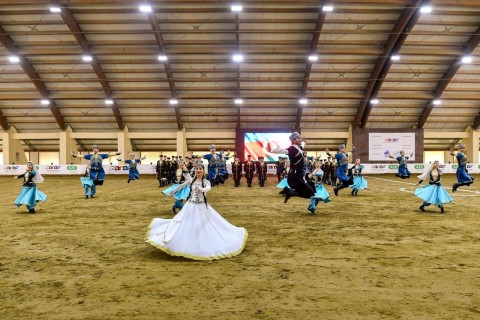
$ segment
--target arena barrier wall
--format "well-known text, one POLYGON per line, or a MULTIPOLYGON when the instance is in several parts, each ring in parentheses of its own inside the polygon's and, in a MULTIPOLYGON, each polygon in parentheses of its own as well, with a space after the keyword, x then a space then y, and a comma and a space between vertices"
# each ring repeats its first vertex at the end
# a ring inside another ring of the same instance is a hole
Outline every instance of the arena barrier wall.
MULTIPOLYGON (((43 175, 84 175, 87 165, 39 165, 35 168, 43 175)), ((364 174, 380 174, 397 173, 398 169, 398 164, 363 164, 364 168, 362 172, 364 174)), ((0 165, 0 175, 18 175, 23 174, 26 170, 26 165, 0 165)), ((124 175, 128 174, 128 166, 124 165, 103 165, 106 174, 111 174, 124 175)), ((429 164, 417 163, 409 163, 408 166, 409 171, 413 174, 421 174, 429 164)), ((141 174, 156 174, 155 165, 146 164, 137 165, 137 168, 141 174)), ((457 164, 441 164, 440 167, 444 173, 455 173, 458 166, 457 164)), ((468 172, 472 174, 476 174, 480 173, 480 164, 468 164, 467 167, 468 172)), ((269 174, 276 174, 276 164, 267 164, 269 174)), ((231 166, 229 163, 227 166, 229 172, 231 172, 231 166)))

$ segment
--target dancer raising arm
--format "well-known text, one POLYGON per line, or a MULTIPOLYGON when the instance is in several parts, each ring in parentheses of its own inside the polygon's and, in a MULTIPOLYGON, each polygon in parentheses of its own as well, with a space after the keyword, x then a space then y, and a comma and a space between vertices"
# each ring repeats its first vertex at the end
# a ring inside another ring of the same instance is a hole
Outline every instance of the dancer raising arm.
POLYGON ((406 156, 405 157, 405 152, 406 151, 402 150, 400 152, 400 156, 396 157, 392 156, 389 151, 389 157, 397 160, 399 164, 397 176, 403 179, 408 178, 410 178, 411 173, 409 171, 407 165, 409 158, 413 157, 413 153, 411 153, 410 157, 406 156))
MULTIPOLYGON (((337 161, 337 165, 336 174, 337 178, 340 180, 340 184, 334 188, 334 192, 335 196, 338 196, 338 191, 342 189, 346 188, 353 184, 353 176, 347 176, 348 168, 348 160, 349 156, 353 153, 355 149, 353 145, 351 151, 347 152, 344 144, 338 145, 338 151, 334 157, 337 161)), ((326 148, 326 154, 331 157, 332 157, 328 148, 326 148)))
POLYGON ((15 179, 24 178, 23 187, 20 193, 14 202, 15 206, 19 207, 24 203, 30 214, 35 213, 35 208, 36 204, 40 201, 44 202, 47 197, 44 193, 37 189, 35 182, 40 183, 44 181, 43 177, 38 173, 34 170, 34 166, 33 162, 28 162, 26 172, 20 175, 14 177, 15 179))
POLYGON ((432 204, 438 206, 443 214, 444 212, 444 208, 443 204, 451 202, 453 200, 452 198, 441 184, 440 181, 442 172, 439 168, 439 161, 435 161, 422 175, 418 176, 420 180, 418 184, 419 186, 424 180, 429 179, 429 184, 421 188, 416 189, 415 195, 424 200, 423 204, 418 208, 423 212, 425 212, 425 207, 432 204))
POLYGON ((456 191, 458 187, 463 186, 470 186, 473 182, 474 178, 468 174, 466 167, 468 162, 467 157, 465 153, 465 149, 466 149, 464 144, 458 144, 458 151, 456 155, 452 147, 450 150, 450 154, 456 157, 458 164, 457 170, 456 171, 457 183, 454 183, 452 187, 452 192, 456 191))
MULTIPOLYGON (((81 157, 89 161, 89 172, 90 178, 93 182, 93 186, 91 186, 91 192, 90 197, 94 199, 96 192, 96 185, 103 185, 105 174, 102 163, 104 159, 107 159, 111 157, 120 155, 122 153, 120 152, 104 154, 99 153, 99 145, 92 145, 93 154, 89 154, 83 155, 77 153, 77 154, 72 153, 72 157, 76 158, 81 157)), ((90 196, 87 194, 85 194, 85 198, 88 198, 90 196)))

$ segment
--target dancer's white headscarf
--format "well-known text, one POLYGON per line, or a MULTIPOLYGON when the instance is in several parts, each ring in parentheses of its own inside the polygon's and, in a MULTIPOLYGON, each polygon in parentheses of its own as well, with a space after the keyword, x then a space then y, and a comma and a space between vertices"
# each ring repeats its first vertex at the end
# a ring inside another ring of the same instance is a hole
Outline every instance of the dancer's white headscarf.
MULTIPOLYGON (((32 181, 36 183, 43 183, 44 181, 44 179, 42 175, 37 171, 36 170, 36 174, 33 178, 32 181)), ((35 167, 34 163, 31 161, 29 161, 28 163, 30 166, 30 164, 34 167, 35 167)))
POLYGON ((422 174, 417 176, 421 181, 426 180, 430 178, 430 174, 433 168, 435 161, 433 163, 428 166, 427 167, 422 174))

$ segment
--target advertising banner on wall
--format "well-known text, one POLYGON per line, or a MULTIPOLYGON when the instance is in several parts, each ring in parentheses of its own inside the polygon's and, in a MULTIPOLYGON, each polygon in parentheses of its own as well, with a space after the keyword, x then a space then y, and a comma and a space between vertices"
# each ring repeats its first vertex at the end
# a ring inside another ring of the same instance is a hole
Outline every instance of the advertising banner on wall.
POLYGON ((393 133, 369 133, 369 161, 390 161, 389 154, 390 154, 396 158, 400 155, 400 151, 405 151, 405 155, 410 156, 413 152, 413 157, 410 158, 410 160, 414 160, 415 142, 415 133, 411 132, 393 133))

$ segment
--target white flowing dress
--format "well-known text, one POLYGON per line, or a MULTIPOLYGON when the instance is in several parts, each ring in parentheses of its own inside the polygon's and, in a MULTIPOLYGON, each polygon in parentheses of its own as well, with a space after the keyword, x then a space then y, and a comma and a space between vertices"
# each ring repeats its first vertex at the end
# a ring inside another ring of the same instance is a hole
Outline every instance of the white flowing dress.
POLYGON ((203 179, 204 188, 201 181, 191 181, 193 180, 190 176, 186 182, 190 184, 192 190, 191 195, 187 202, 179 213, 177 213, 173 219, 154 218, 148 228, 146 242, 167 253, 173 256, 180 256, 197 260, 210 260, 226 258, 235 256, 239 254, 243 251, 248 235, 247 231, 243 228, 232 225, 210 206, 204 202, 204 194, 211 189, 210 181, 203 179))

